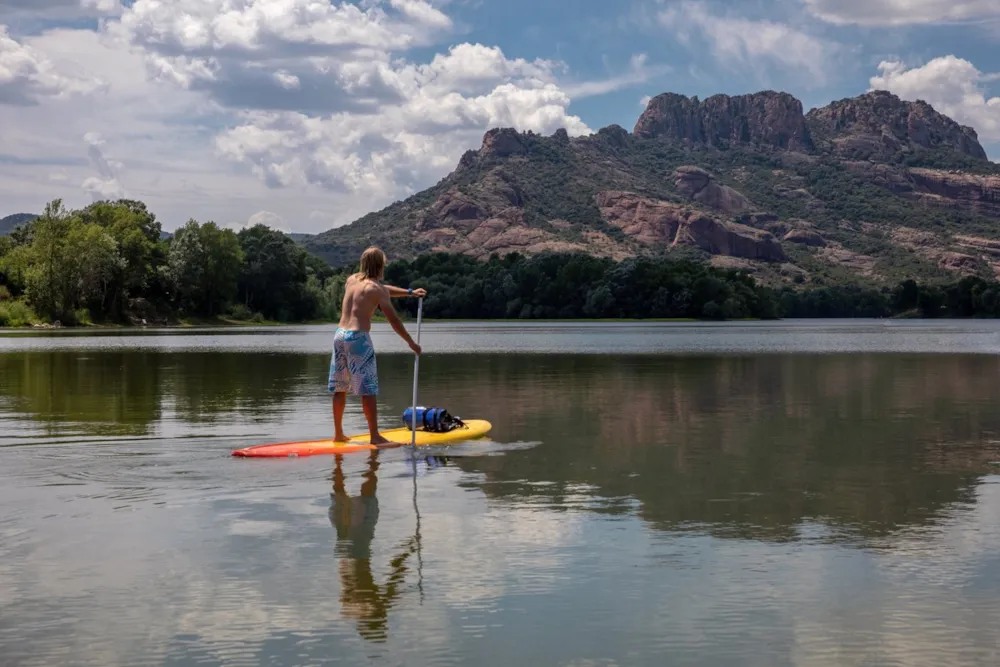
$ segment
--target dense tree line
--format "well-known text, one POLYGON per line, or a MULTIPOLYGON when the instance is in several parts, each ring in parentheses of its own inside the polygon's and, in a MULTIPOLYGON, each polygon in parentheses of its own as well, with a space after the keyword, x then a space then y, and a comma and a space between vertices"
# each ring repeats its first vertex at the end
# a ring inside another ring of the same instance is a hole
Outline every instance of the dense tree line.
POLYGON ((929 284, 924 286, 909 278, 894 288, 880 290, 847 285, 818 288, 796 292, 789 289, 779 294, 778 309, 782 317, 795 318, 868 318, 908 316, 927 318, 1000 318, 1000 283, 970 276, 946 285, 929 284))
MULTIPOLYGON (((890 288, 837 285, 814 288, 786 287, 777 291, 757 284, 752 277, 734 270, 722 270, 691 260, 633 258, 619 262, 578 254, 543 255, 529 258, 513 255, 481 262, 459 255, 436 254, 422 256, 411 262, 393 262, 387 270, 387 281, 401 285, 419 285, 429 289, 424 305, 425 316, 433 318, 530 318, 534 319, 593 318, 721 319, 826 318, 881 318, 907 316, 930 318, 1000 317, 1000 283, 969 276, 950 284, 919 284, 911 279, 890 288)), ((414 316, 416 306, 410 301, 399 305, 414 316)))
MULTIPOLYGON (((696 261, 632 258, 619 262, 582 254, 546 254, 526 258, 517 254, 481 261, 462 255, 440 253, 421 256, 412 261, 390 262, 386 272, 386 281, 401 286, 418 285, 429 290, 423 306, 428 318, 456 319, 677 318, 731 319, 776 317, 776 300, 770 290, 758 286, 751 277, 734 271, 717 269, 696 261)), ((415 314, 416 304, 404 301, 399 304, 408 314, 415 314)))
MULTIPOLYGON (((80 210, 67 211, 57 199, 39 217, 0 239, 0 325, 21 325, 38 320, 74 324, 93 322, 147 322, 151 324, 187 319, 227 317, 243 321, 329 321, 338 319, 345 281, 357 265, 333 268, 297 245, 288 235, 261 225, 237 231, 191 220, 166 239, 154 215, 138 201, 98 202, 80 210)), ((385 279, 394 285, 426 287, 425 317, 439 319, 569 319, 584 318, 735 319, 881 317, 908 315, 924 317, 1000 317, 1000 283, 969 276, 951 284, 919 284, 910 279, 891 289, 839 285, 806 289, 794 285, 776 291, 758 284, 750 275, 684 258, 631 258, 618 262, 582 254, 509 255, 481 261, 462 255, 435 253, 408 260, 390 260, 385 279)), ((407 315, 416 316, 415 300, 402 300, 397 305, 407 315)))

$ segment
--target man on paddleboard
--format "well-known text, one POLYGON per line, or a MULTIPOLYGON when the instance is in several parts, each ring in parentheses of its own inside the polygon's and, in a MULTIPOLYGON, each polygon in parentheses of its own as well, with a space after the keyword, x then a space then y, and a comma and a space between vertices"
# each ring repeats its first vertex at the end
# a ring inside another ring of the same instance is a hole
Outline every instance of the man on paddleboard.
POLYGON ((361 396, 363 410, 369 426, 371 445, 384 445, 390 442, 379 433, 377 417, 378 376, 374 348, 370 337, 371 318, 376 308, 380 308, 394 330, 418 356, 422 348, 412 340, 391 304, 391 298, 410 296, 425 297, 425 289, 406 289, 382 284, 386 262, 385 252, 376 247, 369 247, 361 256, 359 272, 350 276, 346 282, 340 323, 335 333, 328 385, 329 391, 333 392, 333 409, 335 425, 335 442, 346 442, 350 439, 343 433, 342 420, 348 392, 361 396))

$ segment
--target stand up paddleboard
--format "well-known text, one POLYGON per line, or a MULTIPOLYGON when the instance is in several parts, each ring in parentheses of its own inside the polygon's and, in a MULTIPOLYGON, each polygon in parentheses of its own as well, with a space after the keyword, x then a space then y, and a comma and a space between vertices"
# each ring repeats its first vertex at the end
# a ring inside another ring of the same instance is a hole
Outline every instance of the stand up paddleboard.
MULTIPOLYGON (((414 361, 413 401, 412 408, 407 408, 403 415, 403 420, 407 427, 382 431, 382 436, 391 442, 381 445, 371 445, 369 433, 350 436, 349 442, 335 442, 331 439, 314 441, 260 445, 233 451, 232 455, 238 457, 279 457, 325 455, 334 455, 371 450, 396 448, 409 443, 412 447, 455 443, 480 438, 491 430, 491 424, 484 420, 463 420, 451 416, 445 409, 417 407, 417 379, 419 368, 419 355, 414 361)), ((419 345, 422 319, 422 297, 418 306, 417 331, 416 341, 419 345)))
MULTIPOLYGON (((413 443, 413 431, 409 428, 408 427, 382 431, 382 436, 391 441, 388 445, 375 446, 370 444, 370 437, 368 433, 351 436, 349 442, 335 442, 331 439, 303 442, 262 445, 250 447, 233 451, 231 455, 239 457, 277 457, 327 455, 334 455, 379 449, 392 449, 413 443)), ((490 422, 483 420, 469 420, 463 422, 461 426, 445 432, 437 432, 421 429, 416 430, 416 446, 441 445, 467 441, 485 436, 492 428, 490 422)))

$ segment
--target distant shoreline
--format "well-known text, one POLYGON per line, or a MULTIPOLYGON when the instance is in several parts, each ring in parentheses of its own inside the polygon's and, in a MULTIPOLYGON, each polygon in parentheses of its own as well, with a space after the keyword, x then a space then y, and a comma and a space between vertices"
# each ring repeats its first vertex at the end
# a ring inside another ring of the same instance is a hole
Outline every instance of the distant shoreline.
MULTIPOLYGON (((471 323, 547 323, 551 324, 568 323, 685 323, 764 322, 823 320, 852 321, 857 320, 915 320, 942 321, 991 320, 997 318, 987 317, 941 317, 931 318, 921 317, 916 310, 885 317, 789 317, 768 319, 758 318, 744 318, 723 320, 688 318, 468 318, 422 318, 422 323, 446 323, 454 324, 471 323)), ((299 322, 286 322, 266 320, 242 320, 229 317, 210 318, 187 318, 167 323, 131 324, 95 323, 72 325, 33 324, 16 327, 0 326, 0 331, 95 330, 124 330, 169 329, 190 330, 216 328, 266 327, 273 328, 304 326, 322 326, 338 325, 338 320, 314 320, 299 322)), ((416 319, 402 316, 403 323, 411 330, 416 324, 416 319)), ((373 323, 388 324, 385 316, 377 315, 372 318, 373 323)))
POLYGON ((270 321, 237 320, 230 318, 200 318, 161 323, 153 322, 146 324, 102 323, 92 323, 76 325, 34 324, 13 327, 9 326, 0 326, 0 331, 16 331, 33 330, 40 331, 73 330, 132 330, 155 329, 196 329, 226 327, 272 327, 335 324, 331 321, 315 321, 295 323, 270 321))
MULTIPOLYGON (((423 318, 422 323, 447 324, 486 323, 523 324, 540 323, 551 324, 626 323, 697 323, 710 324, 714 323, 767 322, 826 320, 848 321, 865 320, 916 320, 943 321, 989 320, 994 318, 959 318, 953 317, 923 318, 908 314, 881 318, 836 317, 822 318, 786 318, 770 319, 750 318, 723 320, 714 320, 687 318, 548 318, 529 319, 509 318, 487 318, 479 319, 459 318, 453 319, 423 318)), ((11 331, 57 331, 61 330, 90 331, 163 329, 192 330, 218 328, 274 328, 308 326, 336 326, 337 320, 319 320, 300 322, 287 322, 240 320, 229 318, 204 319, 200 318, 162 324, 92 324, 68 326, 40 325, 28 325, 17 327, 0 326, 0 332, 11 331)), ((411 332, 416 324, 416 319, 403 319, 404 323, 411 332)), ((375 317, 372 323, 387 324, 385 317, 375 317)))
MULTIPOLYGON (((286 322, 239 320, 228 318, 220 318, 213 320, 204 320, 163 323, 135 324, 105 324, 65 325, 39 324, 16 327, 0 326, 0 331, 22 331, 95 330, 192 329, 258 327, 279 328, 283 327, 337 325, 337 321, 320 320, 301 322, 286 322)), ((691 318, 542 318, 535 319, 503 318, 484 318, 480 319, 464 318, 449 319, 445 318, 423 318, 421 322, 434 324, 449 323, 459 324, 470 323, 651 323, 746 322, 765 320, 751 318, 747 319, 721 320, 702 320, 691 318)), ((416 319, 402 319, 409 330, 416 326, 416 319)), ((387 324, 386 318, 374 318, 372 323, 387 324)))

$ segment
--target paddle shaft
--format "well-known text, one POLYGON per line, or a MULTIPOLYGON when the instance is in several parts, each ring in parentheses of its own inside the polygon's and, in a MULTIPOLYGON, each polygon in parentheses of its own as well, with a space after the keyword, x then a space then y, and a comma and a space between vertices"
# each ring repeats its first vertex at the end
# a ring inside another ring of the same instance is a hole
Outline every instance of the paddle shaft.
MULTIPOLYGON (((415 355, 413 385, 411 422, 412 426, 412 435, 411 446, 415 448, 416 444, 416 415, 418 391, 418 376, 420 355, 415 355)), ((418 302, 418 310, 416 334, 416 344, 420 345, 420 338, 422 318, 422 296, 418 302)))

